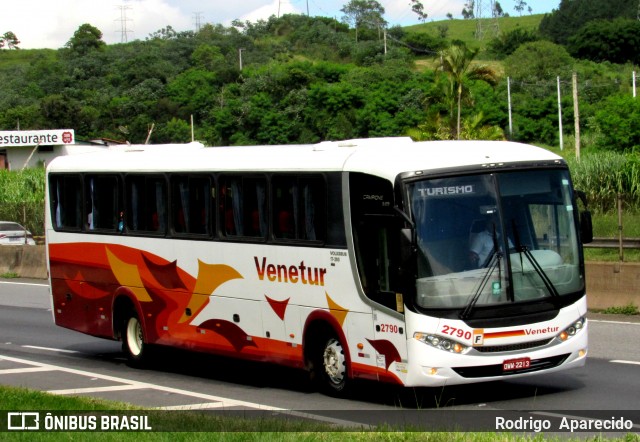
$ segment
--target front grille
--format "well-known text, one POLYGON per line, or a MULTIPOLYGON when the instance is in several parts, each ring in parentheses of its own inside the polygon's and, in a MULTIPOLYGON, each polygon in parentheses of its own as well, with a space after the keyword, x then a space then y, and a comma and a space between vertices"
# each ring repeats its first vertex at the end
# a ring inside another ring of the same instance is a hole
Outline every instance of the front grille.
POLYGON ((475 350, 484 353, 506 352, 510 351, 523 350, 544 346, 551 342, 555 338, 550 338, 548 339, 517 344, 494 346, 481 346, 473 347, 475 350))
POLYGON ((465 378, 477 378, 503 376, 533 372, 553 368, 562 364, 569 356, 569 354, 562 355, 546 358, 531 360, 530 367, 523 369, 504 372, 502 364, 468 367, 454 367, 453 369, 456 373, 465 378))

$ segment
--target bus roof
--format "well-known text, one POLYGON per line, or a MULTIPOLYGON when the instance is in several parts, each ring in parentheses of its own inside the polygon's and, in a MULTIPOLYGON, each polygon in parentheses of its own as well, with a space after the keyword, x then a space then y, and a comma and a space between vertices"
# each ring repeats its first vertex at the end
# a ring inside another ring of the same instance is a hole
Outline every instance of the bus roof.
POLYGON ((304 145, 207 147, 199 143, 180 144, 115 146, 104 152, 70 155, 56 158, 49 165, 48 172, 108 172, 235 171, 243 172, 258 171, 282 171, 303 172, 340 171, 363 172, 383 177, 393 181, 399 173, 461 167, 533 161, 558 161, 562 158, 542 148, 519 143, 503 141, 435 141, 415 142, 408 138, 376 138, 326 142, 304 145))

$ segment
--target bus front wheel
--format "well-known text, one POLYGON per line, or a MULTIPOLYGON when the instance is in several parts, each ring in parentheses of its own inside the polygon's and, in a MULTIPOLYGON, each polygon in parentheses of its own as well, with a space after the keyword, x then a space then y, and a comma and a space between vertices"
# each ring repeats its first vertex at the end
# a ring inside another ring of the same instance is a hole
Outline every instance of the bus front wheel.
POLYGON ((348 385, 347 364, 344 348, 339 339, 334 336, 332 336, 323 341, 323 344, 318 347, 317 359, 314 365, 315 377, 320 383, 320 388, 325 392, 331 395, 340 395, 345 394, 348 385))

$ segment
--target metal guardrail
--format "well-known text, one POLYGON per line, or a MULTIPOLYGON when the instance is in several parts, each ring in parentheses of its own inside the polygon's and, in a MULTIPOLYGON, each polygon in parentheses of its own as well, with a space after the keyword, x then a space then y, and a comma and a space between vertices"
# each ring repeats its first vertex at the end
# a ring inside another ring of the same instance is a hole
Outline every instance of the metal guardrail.
MULTIPOLYGON (((620 238, 609 238, 595 237, 591 243, 586 244, 582 245, 586 248, 609 248, 618 249, 620 246, 620 238)), ((640 238, 622 238, 622 245, 623 249, 640 249, 640 238)))

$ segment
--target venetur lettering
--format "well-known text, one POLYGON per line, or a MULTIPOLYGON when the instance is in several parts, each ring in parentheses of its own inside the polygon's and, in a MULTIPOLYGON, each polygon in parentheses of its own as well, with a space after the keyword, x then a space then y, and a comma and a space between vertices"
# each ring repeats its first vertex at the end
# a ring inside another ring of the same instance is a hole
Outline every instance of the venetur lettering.
POLYGON ((324 280, 327 270, 326 268, 318 267, 310 267, 305 265, 303 260, 297 265, 278 264, 268 263, 266 257, 259 258, 254 255, 254 260, 258 277, 262 281, 266 279, 271 282, 288 283, 298 283, 312 285, 324 286, 324 280))

